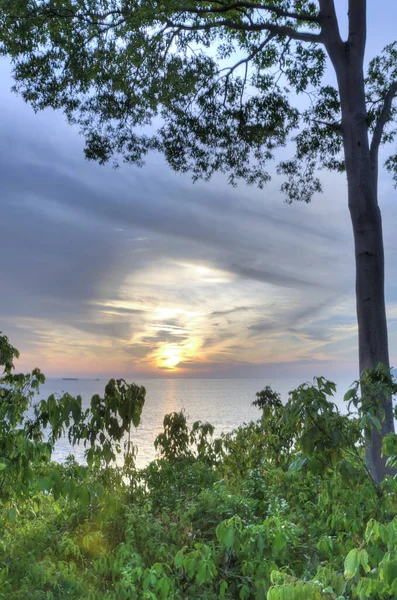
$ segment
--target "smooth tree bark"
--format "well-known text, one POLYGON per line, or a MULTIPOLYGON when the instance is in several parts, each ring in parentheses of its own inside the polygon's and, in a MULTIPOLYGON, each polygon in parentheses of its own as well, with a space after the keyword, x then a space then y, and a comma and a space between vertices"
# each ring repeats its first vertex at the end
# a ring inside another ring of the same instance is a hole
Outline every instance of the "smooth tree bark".
MULTIPOLYGON (((323 12, 323 27, 324 43, 337 75, 341 109, 341 123, 348 190, 348 202, 354 237, 356 280, 356 302, 358 329, 359 363, 360 374, 366 369, 374 369, 379 362, 390 368, 385 297, 385 270, 381 212, 378 203, 378 150, 380 139, 374 138, 370 148, 364 73, 364 58, 367 23, 365 0, 350 0, 348 41, 342 42, 340 35, 333 2, 325 0, 321 2, 323 12)), ((374 480, 379 483, 389 471, 381 454, 383 436, 394 431, 392 396, 379 397, 379 414, 382 425, 381 431, 373 430, 367 444, 366 455, 368 467, 374 480)))
MULTIPOLYGON (((308 200, 322 188, 316 173, 319 168, 346 172, 349 208, 354 236, 359 357, 360 373, 381 363, 389 369, 389 357, 384 285, 384 256, 381 215, 378 203, 378 147, 396 138, 397 130, 389 128, 397 116, 397 41, 386 47, 382 56, 372 59, 367 77, 363 68, 367 29, 366 0, 348 0, 348 39, 341 38, 334 0, 171 0, 155 3, 150 0, 2 0, 0 51, 12 57, 16 88, 36 108, 63 108, 69 120, 80 125, 86 140, 86 156, 104 163, 117 154, 127 162, 140 164, 148 150, 162 151, 172 169, 208 179, 217 171, 228 173, 231 184, 240 179, 262 186, 269 178, 265 163, 274 157, 273 149, 288 144, 295 129, 296 158, 278 164, 278 172, 287 178, 281 188, 289 200, 308 200), (316 89, 318 98, 306 112, 292 107, 291 86, 298 95, 316 89), (328 55, 337 77, 337 90, 321 83, 328 55), (154 135, 139 134, 139 127, 151 123, 159 115, 163 123, 154 135), (223 67, 236 49, 240 54, 234 65, 223 67), (214 58, 213 44, 218 44, 219 56, 214 58), (282 76, 287 86, 279 83, 282 76)), ((382 395, 377 409, 382 431, 373 430, 366 443, 367 464, 374 480, 379 483, 388 471, 381 453, 382 435, 395 431, 391 396, 382 395)), ((388 158, 388 166, 397 184, 397 154, 388 158)))

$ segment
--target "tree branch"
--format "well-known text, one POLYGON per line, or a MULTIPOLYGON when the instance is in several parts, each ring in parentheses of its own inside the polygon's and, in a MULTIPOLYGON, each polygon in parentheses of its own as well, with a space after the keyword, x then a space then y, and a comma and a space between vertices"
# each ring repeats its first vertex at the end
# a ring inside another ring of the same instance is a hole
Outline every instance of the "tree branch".
MULTIPOLYGON (((275 35, 286 36, 296 40, 312 43, 322 43, 321 34, 315 34, 310 32, 298 31, 288 25, 278 25, 274 23, 256 23, 251 21, 250 24, 239 23, 229 19, 214 22, 193 25, 178 24, 168 20, 166 26, 188 31, 209 30, 219 27, 227 27, 234 30, 245 31, 267 31, 275 35)), ((176 17, 185 13, 198 15, 207 15, 215 13, 220 14, 234 10, 248 9, 265 10, 279 17, 289 18, 304 22, 320 23, 320 18, 309 13, 290 12, 282 9, 272 4, 261 4, 253 2, 236 1, 230 4, 223 4, 219 2, 220 6, 206 9, 193 8, 187 7, 175 12, 176 17)), ((66 19, 75 19, 87 22, 92 25, 106 25, 109 29, 117 26, 128 20, 129 15, 125 15, 120 9, 109 10, 103 13, 85 12, 81 13, 72 9, 56 9, 45 5, 38 13, 43 17, 56 17, 66 19), (106 23, 106 19, 115 16, 123 17, 122 21, 117 23, 106 23)), ((16 15, 11 18, 31 18, 32 15, 16 15)))
POLYGON ((315 119, 311 119, 311 122, 316 123, 314 124, 322 125, 332 130, 341 134, 343 132, 341 123, 339 122, 331 122, 315 119))
POLYGON ((312 43, 323 43, 323 39, 321 34, 316 34, 298 31, 288 26, 277 25, 272 23, 266 23, 260 24, 256 23, 252 24, 237 23, 229 19, 223 19, 225 20, 194 25, 187 25, 175 23, 171 21, 167 21, 167 26, 181 30, 196 31, 202 30, 207 31, 218 28, 223 27, 238 31, 267 31, 275 35, 284 36, 288 37, 292 39, 312 43))
MULTIPOLYGON (((101 27, 104 29, 110 29, 115 28, 124 23, 126 19, 120 10, 113 10, 105 13, 79 12, 76 10, 66 8, 58 9, 45 6, 42 8, 38 8, 37 16, 44 19, 45 21, 54 18, 69 20, 75 20, 86 24, 101 27), (105 21, 110 17, 120 17, 120 20, 113 22, 109 22, 105 21)), ((7 20, 24 19, 28 20, 33 18, 32 12, 25 14, 18 14, 7 16, 7 20)))
POLYGON ((260 51, 264 49, 264 48, 275 36, 275 34, 269 33, 265 40, 263 40, 259 46, 255 47, 253 51, 247 56, 236 63, 233 66, 222 69, 218 72, 227 71, 226 75, 222 76, 227 78, 240 66, 244 64, 247 65, 260 51))
POLYGON ((377 164, 378 152, 384 130, 385 126, 389 119, 391 113, 392 103, 397 94, 397 80, 391 85, 384 98, 382 109, 378 119, 376 123, 370 147, 370 152, 372 167, 373 169, 377 168, 377 164))
POLYGON ((351 47, 355 49, 359 57, 363 60, 365 51, 367 22, 366 8, 367 2, 366 0, 349 0, 349 6, 348 10, 349 24, 348 42, 351 47))
MULTIPOLYGON (((218 71, 219 74, 222 73, 216 81, 214 85, 209 88, 206 93, 211 93, 216 85, 221 79, 225 79, 225 88, 223 105, 225 106, 226 101, 227 89, 229 79, 235 70, 241 65, 245 65, 245 73, 243 86, 242 90, 241 99, 242 99, 244 91, 246 84, 248 72, 248 64, 276 35, 269 33, 269 35, 256 47, 252 51, 249 55, 240 60, 236 63, 230 67, 226 67, 218 71)), ((188 105, 190 107, 195 99, 197 98, 199 92, 198 91, 192 100, 188 105)))
POLYGON ((337 18, 334 0, 319 0, 320 10, 320 15, 319 15, 322 33, 324 37, 325 43, 331 59, 333 62, 336 58, 339 50, 343 43, 341 38, 338 20, 337 18))
POLYGON ((196 8, 182 8, 180 12, 183 13, 185 12, 193 14, 203 15, 208 14, 230 12, 228 11, 243 9, 252 9, 268 11, 279 17, 290 18, 299 21, 314 23, 319 23, 319 17, 306 12, 292 12, 284 10, 281 8, 272 4, 261 4, 253 2, 238 1, 230 4, 225 4, 218 2, 219 6, 202 9, 196 8))

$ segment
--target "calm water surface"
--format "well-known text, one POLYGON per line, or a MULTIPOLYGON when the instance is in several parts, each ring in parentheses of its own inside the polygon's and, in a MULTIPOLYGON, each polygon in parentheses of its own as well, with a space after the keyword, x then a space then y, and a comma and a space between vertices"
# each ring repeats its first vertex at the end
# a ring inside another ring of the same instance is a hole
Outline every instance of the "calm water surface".
MULTIPOLYGON (((302 383, 301 379, 266 380, 250 379, 154 379, 138 381, 140 385, 144 385, 147 393, 140 426, 132 432, 132 440, 138 448, 137 463, 138 467, 142 467, 155 457, 154 440, 162 430, 163 415, 171 412, 184 410, 189 424, 197 420, 207 421, 214 425, 216 436, 223 432, 229 432, 239 425, 257 419, 260 413, 252 404, 256 393, 268 384, 281 394, 283 401, 287 400, 288 392, 302 383)), ((91 397, 97 393, 103 395, 106 380, 97 381, 85 379, 73 381, 49 378, 41 389, 40 397, 46 397, 52 393, 61 394, 67 392, 73 395, 81 395, 84 409, 88 407, 91 397)), ((58 441, 53 457, 62 462, 68 454, 73 453, 79 462, 83 462, 84 450, 82 446, 71 447, 66 438, 58 441)), ((334 400, 338 406, 343 407, 343 396, 352 381, 339 381, 338 392, 334 400)))

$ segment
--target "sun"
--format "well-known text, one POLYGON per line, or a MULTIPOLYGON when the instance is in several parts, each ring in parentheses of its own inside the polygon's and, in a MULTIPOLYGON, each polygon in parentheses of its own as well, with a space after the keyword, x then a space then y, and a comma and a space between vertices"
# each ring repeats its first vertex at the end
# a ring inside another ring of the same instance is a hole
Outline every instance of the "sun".
POLYGON ((157 357, 157 366, 162 368, 166 368, 171 370, 175 369, 182 359, 181 348, 176 345, 170 344, 164 344, 159 350, 157 357))

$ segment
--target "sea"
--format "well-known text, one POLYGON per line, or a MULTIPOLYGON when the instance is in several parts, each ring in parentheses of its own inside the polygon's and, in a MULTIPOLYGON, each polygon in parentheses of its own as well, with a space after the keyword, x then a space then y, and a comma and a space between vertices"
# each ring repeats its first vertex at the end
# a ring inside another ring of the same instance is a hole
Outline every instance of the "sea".
MULTIPOLYGON (((146 399, 142 414, 141 422, 137 429, 133 428, 131 438, 137 449, 136 463, 138 468, 143 468, 156 457, 154 441, 158 434, 162 432, 164 415, 171 412, 183 410, 190 425, 197 420, 211 423, 215 428, 214 437, 220 436, 222 432, 230 432, 238 426, 259 418, 261 412, 251 404, 256 399, 256 392, 271 384, 272 389, 279 392, 283 401, 287 401, 289 392, 302 383, 302 379, 277 379, 271 380, 249 379, 199 379, 165 378, 163 379, 149 379, 136 382, 146 387, 146 399)), ((95 394, 103 395, 107 381, 87 379, 69 380, 48 378, 40 390, 39 398, 45 398, 52 394, 61 396, 65 392, 75 396, 81 395, 83 407, 88 409, 91 397, 95 394)), ((80 445, 72 447, 65 436, 57 442, 52 459, 62 463, 68 455, 73 454, 78 462, 84 463, 84 447, 80 445)), ((337 392, 333 400, 342 411, 346 410, 343 396, 351 384, 352 380, 342 380, 337 382, 337 392)), ((116 461, 121 464, 122 456, 116 461)))

